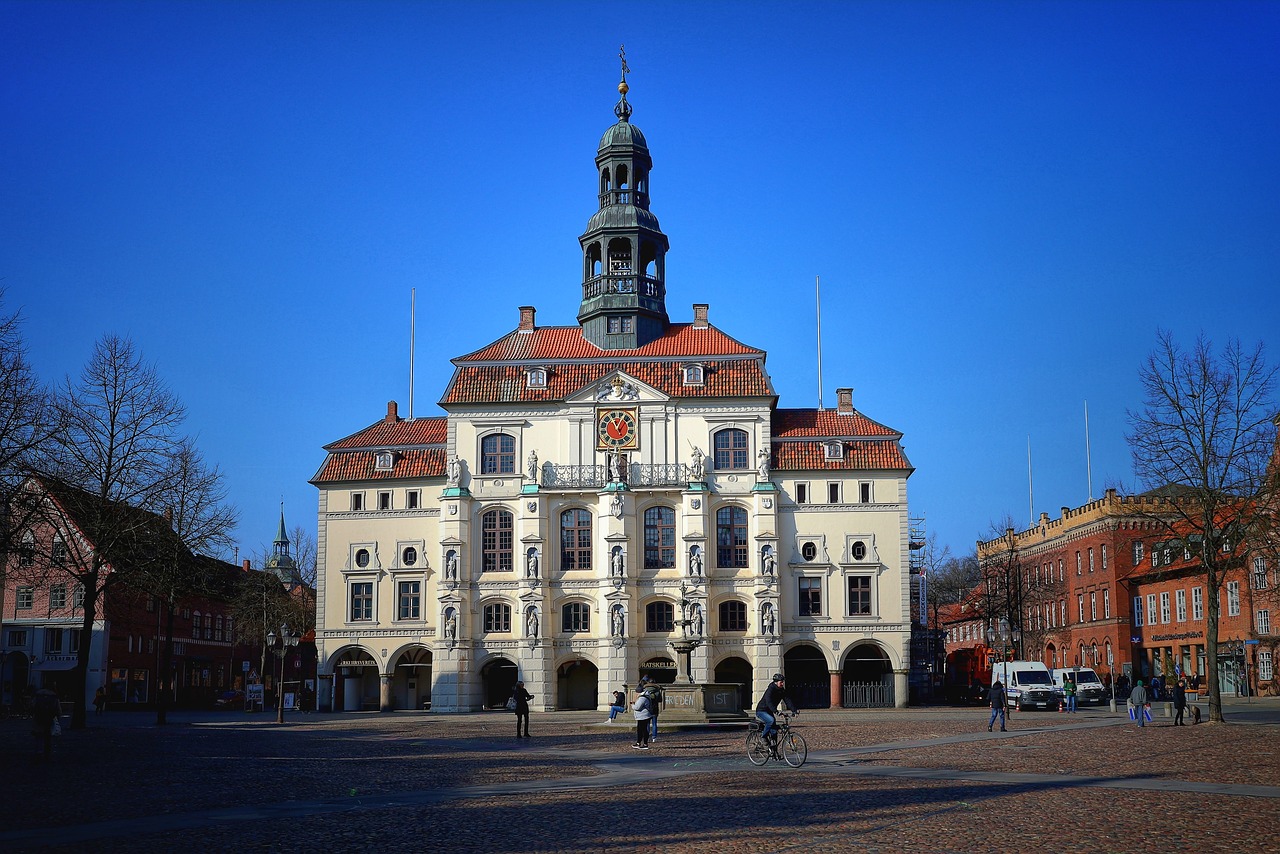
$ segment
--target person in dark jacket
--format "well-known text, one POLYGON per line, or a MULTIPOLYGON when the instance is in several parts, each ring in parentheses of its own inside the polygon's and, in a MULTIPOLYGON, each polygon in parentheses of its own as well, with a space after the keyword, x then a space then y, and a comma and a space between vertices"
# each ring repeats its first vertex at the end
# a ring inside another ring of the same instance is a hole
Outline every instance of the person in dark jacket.
POLYGON ((1145 727, 1146 713, 1146 708, 1148 704, 1148 695, 1141 679, 1137 679, 1130 695, 1129 700, 1135 714, 1135 719, 1139 727, 1145 727))
POLYGON ((1004 686, 998 676, 994 676, 992 685, 988 692, 988 699, 992 711, 987 731, 992 732, 995 721, 999 718, 1001 732, 1006 732, 1006 694, 1004 686))
POLYGON ((35 734, 41 742, 43 756, 46 760, 51 757, 52 743, 52 733, 55 720, 59 717, 61 709, 57 694, 49 688, 41 688, 34 696, 32 707, 32 715, 35 726, 35 734))
POLYGON ((1185 725, 1183 718, 1187 704, 1186 687, 1186 683, 1185 679, 1180 679, 1174 687, 1173 698, 1175 713, 1174 726, 1181 726, 1185 725))
POLYGON ((523 681, 518 681, 513 690, 513 696, 515 700, 516 730, 516 738, 530 738, 528 729, 530 709, 528 703, 534 697, 525 690, 523 681), (521 724, 523 720, 523 736, 521 732, 521 724))
POLYGON ((766 689, 757 705, 756 715, 764 724, 761 736, 766 739, 770 737, 777 717, 779 704, 784 704, 792 714, 798 714, 798 710, 787 695, 785 688, 785 677, 780 673, 775 673, 770 684, 766 689))

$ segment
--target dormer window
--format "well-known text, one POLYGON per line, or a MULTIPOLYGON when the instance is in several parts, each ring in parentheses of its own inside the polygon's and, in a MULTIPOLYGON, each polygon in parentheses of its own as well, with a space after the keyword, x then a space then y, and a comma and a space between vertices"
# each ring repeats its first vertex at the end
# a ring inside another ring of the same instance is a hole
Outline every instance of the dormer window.
POLYGON ((547 376, 548 372, 545 367, 530 368, 526 373, 527 379, 527 387, 531 389, 545 389, 547 386, 547 376))
POLYGON ((390 451, 379 451, 375 457, 375 471, 392 471, 394 464, 394 453, 390 451))
POLYGON ((704 384, 704 367, 700 364, 689 364, 684 366, 683 371, 683 381, 685 385, 700 386, 704 384))
POLYGON ((826 460, 842 460, 844 457, 844 448, 843 443, 836 441, 829 441, 824 444, 824 455, 826 460))

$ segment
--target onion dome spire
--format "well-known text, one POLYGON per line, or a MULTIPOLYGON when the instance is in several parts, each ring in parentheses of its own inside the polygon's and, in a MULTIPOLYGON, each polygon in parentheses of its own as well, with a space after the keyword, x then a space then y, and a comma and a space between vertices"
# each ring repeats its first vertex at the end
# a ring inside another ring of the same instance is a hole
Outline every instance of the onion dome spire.
POLYGON ((614 112, 620 121, 627 122, 632 114, 632 108, 626 98, 629 88, 626 77, 630 70, 625 57, 625 45, 620 45, 621 79, 618 85, 618 90, 621 96, 619 102, 615 105, 614 112))

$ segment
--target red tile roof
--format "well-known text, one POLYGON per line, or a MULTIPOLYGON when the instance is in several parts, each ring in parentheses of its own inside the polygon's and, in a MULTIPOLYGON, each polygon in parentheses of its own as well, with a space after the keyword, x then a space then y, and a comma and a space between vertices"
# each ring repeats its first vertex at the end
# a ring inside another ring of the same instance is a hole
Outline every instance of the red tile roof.
POLYGON ((628 361, 550 364, 546 388, 528 388, 525 367, 510 364, 477 366, 459 365, 441 401, 441 405, 498 402, 552 402, 562 400, 602 380, 616 370, 624 373, 673 397, 773 397, 775 393, 764 367, 762 353, 760 358, 717 360, 698 359, 704 366, 704 383, 700 385, 684 385, 680 361, 628 361))
POLYGON ((389 480, 405 478, 444 477, 446 468, 445 447, 411 449, 397 452, 392 470, 379 471, 375 469, 376 452, 372 450, 342 451, 330 454, 320 469, 310 482, 314 484, 365 480, 389 480))
POLYGON ((624 350, 603 350, 583 337, 581 326, 543 327, 528 331, 516 330, 481 349, 452 360, 456 365, 472 362, 554 362, 560 360, 601 359, 615 360, 667 358, 698 358, 721 356, 764 357, 764 351, 744 345, 713 326, 696 328, 691 324, 672 324, 662 337, 639 348, 624 350))
POLYGON ((772 434, 774 438, 823 437, 829 438, 879 436, 901 437, 900 433, 868 418, 855 410, 852 414, 843 414, 833 410, 801 409, 777 409, 772 420, 772 434))
POLYGON ((443 445, 447 438, 447 419, 441 416, 406 420, 389 421, 381 420, 352 435, 324 446, 324 450, 333 450, 359 448, 382 449, 414 446, 443 445))
POLYGON ((900 444, 891 439, 843 441, 844 459, 827 459, 823 441, 792 441, 778 442, 773 445, 774 469, 783 471, 794 470, 913 470, 900 444))

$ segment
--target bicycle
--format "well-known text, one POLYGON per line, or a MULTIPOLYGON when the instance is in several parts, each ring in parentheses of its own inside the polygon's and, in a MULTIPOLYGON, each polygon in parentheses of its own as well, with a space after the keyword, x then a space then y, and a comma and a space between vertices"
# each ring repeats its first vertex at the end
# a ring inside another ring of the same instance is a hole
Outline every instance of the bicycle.
POLYGON ((798 768, 804 764, 807 758, 807 744, 802 736, 791 728, 791 720, 793 715, 784 713, 777 716, 770 738, 766 739, 762 736, 763 724, 758 718, 752 721, 746 739, 746 756, 753 765, 762 766, 772 759, 784 761, 789 767, 798 768))

